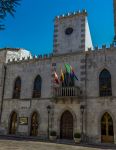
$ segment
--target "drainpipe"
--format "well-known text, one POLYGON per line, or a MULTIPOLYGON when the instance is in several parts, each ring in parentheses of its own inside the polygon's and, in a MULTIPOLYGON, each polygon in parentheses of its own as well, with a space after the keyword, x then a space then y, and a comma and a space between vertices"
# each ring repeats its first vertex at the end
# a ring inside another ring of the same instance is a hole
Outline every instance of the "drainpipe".
POLYGON ((5 87, 6 73, 6 69, 7 69, 6 65, 3 65, 3 70, 4 68, 3 72, 4 72, 3 76, 4 75, 3 82, 2 86, 3 84, 2 95, 1 103, 0 112, 0 127, 1 125, 1 121, 2 115, 3 107, 4 93, 5 87))

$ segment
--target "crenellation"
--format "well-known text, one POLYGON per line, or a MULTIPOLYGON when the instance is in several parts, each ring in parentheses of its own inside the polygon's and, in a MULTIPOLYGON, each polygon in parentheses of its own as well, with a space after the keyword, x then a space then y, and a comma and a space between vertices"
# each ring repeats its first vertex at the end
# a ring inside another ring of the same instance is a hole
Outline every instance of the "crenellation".
POLYGON ((87 11, 85 9, 81 11, 79 10, 75 12, 76 11, 72 12, 68 12, 68 13, 56 16, 55 19, 62 19, 63 18, 72 16, 72 17, 76 15, 78 16, 82 16, 85 15, 86 16, 87 15, 87 11))
POLYGON ((53 53, 49 53, 51 54, 45 54, 36 56, 36 55, 29 57, 31 56, 26 57, 16 58, 8 59, 8 62, 6 63, 17 63, 15 62, 19 63, 31 61, 36 60, 38 61, 41 60, 51 59, 49 58, 53 57, 53 53))
POLYGON ((8 59, 8 63, 12 62, 10 61, 12 60, 8 59))
POLYGON ((49 56, 50 58, 53 57, 53 53, 50 53, 49 56))
POLYGON ((104 45, 106 44, 102 45, 102 49, 106 49, 106 45, 104 45))
POLYGON ((26 60, 26 58, 24 57, 22 57, 22 61, 26 60))
POLYGON ((89 49, 88 47, 88 51, 92 51, 92 50, 91 46, 89 49))
POLYGON ((42 57, 42 55, 38 55, 38 58, 41 59, 42 57))
POLYGON ((96 51, 100 51, 101 52, 105 50, 111 51, 112 48, 115 48, 114 44, 110 44, 110 46, 108 46, 104 44, 103 43, 102 47, 95 46, 94 48, 90 47, 89 49, 88 47, 88 51, 92 51, 94 54, 96 51))
POLYGON ((94 50, 99 50, 99 48, 100 47, 96 46, 95 45, 94 50))
POLYGON ((27 60, 30 60, 32 58, 29 56, 28 55, 27 60))
POLYGON ((43 57, 44 58, 48 58, 48 54, 44 54, 43 57))
POLYGON ((87 13, 86 9, 83 9, 82 11, 83 13, 87 13))
POLYGON ((14 63, 16 59, 14 58, 12 60, 14 63))
POLYGON ((65 17, 65 14, 62 14, 62 17, 65 17))
POLYGON ((113 43, 111 45, 110 43, 110 48, 114 48, 115 47, 113 43))
POLYGON ((38 58, 35 54, 32 59, 37 59, 38 58))

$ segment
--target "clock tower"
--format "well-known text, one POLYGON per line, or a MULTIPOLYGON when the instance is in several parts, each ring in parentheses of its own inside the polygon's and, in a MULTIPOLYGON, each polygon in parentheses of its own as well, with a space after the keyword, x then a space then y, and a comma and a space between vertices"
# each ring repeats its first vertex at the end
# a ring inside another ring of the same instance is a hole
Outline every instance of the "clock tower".
POLYGON ((77 11, 79 12, 69 13, 61 16, 57 16, 55 19, 54 28, 54 42, 53 48, 54 54, 68 53, 72 52, 83 51, 87 51, 88 48, 93 47, 92 43, 91 36, 90 32, 87 18, 87 14, 86 10, 81 11, 83 12, 77 11))

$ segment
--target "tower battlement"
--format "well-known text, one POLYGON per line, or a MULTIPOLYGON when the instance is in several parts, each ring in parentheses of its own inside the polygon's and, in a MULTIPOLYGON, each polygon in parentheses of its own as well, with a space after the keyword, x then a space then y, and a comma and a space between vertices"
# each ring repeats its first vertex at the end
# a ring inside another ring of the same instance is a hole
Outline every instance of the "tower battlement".
POLYGON ((55 18, 56 21, 60 19, 63 19, 68 17, 68 18, 76 16, 87 16, 87 12, 84 8, 84 10, 80 11, 81 10, 73 12, 68 12, 68 13, 57 16, 55 18))
POLYGON ((73 52, 80 51, 80 50, 85 51, 90 47, 93 47, 92 42, 91 36, 90 32, 87 18, 87 14, 86 10, 81 10, 83 11, 72 12, 74 13, 69 13, 58 16, 55 18, 54 27, 54 39, 53 44, 54 42, 53 49, 53 53, 57 54, 73 52))

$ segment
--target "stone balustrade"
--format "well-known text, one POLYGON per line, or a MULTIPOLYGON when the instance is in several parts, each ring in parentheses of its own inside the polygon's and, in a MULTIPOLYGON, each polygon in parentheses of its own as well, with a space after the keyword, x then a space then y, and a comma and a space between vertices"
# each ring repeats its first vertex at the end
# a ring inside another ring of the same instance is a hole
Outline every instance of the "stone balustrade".
POLYGON ((80 97, 81 93, 80 88, 78 87, 55 87, 54 90, 54 97, 80 97))

